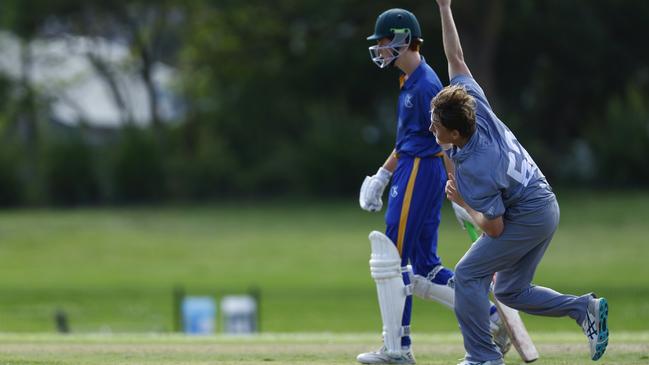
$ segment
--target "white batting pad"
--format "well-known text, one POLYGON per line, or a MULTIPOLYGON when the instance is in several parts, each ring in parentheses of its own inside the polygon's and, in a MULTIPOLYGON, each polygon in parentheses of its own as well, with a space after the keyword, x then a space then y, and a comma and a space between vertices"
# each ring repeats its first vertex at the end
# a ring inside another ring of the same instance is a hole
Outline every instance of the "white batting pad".
POLYGON ((454 308, 454 289, 447 285, 442 285, 436 284, 421 275, 412 275, 413 293, 422 299, 436 301, 452 309, 454 308))
POLYGON ((384 344, 388 352, 396 354, 400 353, 401 347, 401 325, 406 296, 406 289, 402 279, 400 266, 401 258, 393 242, 381 232, 374 231, 369 234, 371 245, 371 255, 370 264, 371 276, 376 282, 378 298, 383 325, 383 332, 384 344))

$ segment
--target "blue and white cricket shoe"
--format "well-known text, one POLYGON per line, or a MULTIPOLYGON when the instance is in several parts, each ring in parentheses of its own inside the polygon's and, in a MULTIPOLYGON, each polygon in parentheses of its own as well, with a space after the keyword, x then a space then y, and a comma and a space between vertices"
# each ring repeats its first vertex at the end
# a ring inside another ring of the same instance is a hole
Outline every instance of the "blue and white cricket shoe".
POLYGON ((594 294, 588 304, 587 311, 587 315, 581 325, 584 332, 588 339, 591 357, 593 361, 599 360, 603 355, 606 350, 608 343, 609 334, 607 322, 608 318, 608 304, 606 298, 597 298, 594 294))
POLYGON ((396 354, 388 353, 387 348, 384 346, 378 350, 374 352, 363 353, 358 355, 357 361, 363 364, 393 364, 400 365, 404 364, 409 365, 413 365, 417 363, 412 352, 411 348, 403 348, 400 352, 396 354))

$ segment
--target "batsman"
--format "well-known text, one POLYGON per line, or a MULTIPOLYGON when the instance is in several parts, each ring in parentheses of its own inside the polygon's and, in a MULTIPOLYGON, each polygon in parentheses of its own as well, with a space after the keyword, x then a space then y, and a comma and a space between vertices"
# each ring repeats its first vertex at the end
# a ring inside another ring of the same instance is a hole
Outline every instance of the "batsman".
MULTIPOLYGON (((361 188, 359 202, 362 209, 372 212, 380 211, 383 205, 382 196, 390 181, 389 198, 385 217, 386 233, 374 232, 370 234, 372 253, 370 264, 371 274, 376 283, 383 327, 383 345, 379 350, 358 355, 357 360, 365 364, 414 364, 415 360, 411 347, 410 330, 412 294, 441 303, 452 309, 454 305, 453 272, 443 266, 437 251, 438 229, 440 222, 440 212, 444 198, 444 187, 447 180, 442 149, 429 129, 430 121, 430 101, 443 88, 438 76, 418 52, 423 41, 419 23, 411 12, 401 9, 389 9, 378 16, 374 32, 367 39, 377 43, 369 48, 371 59, 381 69, 395 67, 400 73, 400 90, 397 107, 397 137, 394 149, 375 175, 366 177, 361 188)), ((489 332, 503 354, 510 348, 510 341, 495 306, 491 304, 489 310, 489 332)))

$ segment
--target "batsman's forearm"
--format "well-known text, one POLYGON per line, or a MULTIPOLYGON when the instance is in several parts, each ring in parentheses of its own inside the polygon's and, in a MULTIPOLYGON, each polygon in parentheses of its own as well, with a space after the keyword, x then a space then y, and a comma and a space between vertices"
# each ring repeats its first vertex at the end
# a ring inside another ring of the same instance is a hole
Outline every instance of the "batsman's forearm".
POLYGON ((452 76, 458 73, 457 71, 464 65, 464 57, 459 37, 452 13, 450 5, 440 6, 441 23, 442 27, 443 44, 446 57, 448 62, 449 76, 452 76))
POLYGON ((382 167, 386 169, 392 173, 396 170, 397 162, 398 162, 396 150, 393 150, 384 163, 382 167))

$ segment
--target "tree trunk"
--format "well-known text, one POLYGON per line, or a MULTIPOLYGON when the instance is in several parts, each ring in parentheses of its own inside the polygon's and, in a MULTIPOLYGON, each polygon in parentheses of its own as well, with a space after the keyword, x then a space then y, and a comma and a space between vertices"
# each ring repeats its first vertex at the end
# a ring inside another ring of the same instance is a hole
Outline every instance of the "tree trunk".
POLYGON ((133 117, 130 109, 126 103, 125 99, 119 87, 117 79, 107 63, 98 55, 88 51, 87 58, 97 73, 108 87, 112 96, 114 102, 118 109, 120 114, 121 124, 124 125, 133 123, 133 117))

